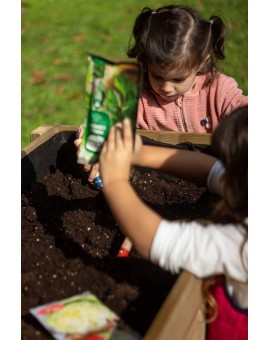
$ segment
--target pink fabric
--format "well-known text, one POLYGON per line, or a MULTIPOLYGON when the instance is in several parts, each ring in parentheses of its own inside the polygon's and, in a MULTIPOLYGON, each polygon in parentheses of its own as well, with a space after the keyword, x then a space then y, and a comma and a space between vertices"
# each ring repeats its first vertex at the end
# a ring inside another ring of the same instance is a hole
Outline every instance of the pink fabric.
POLYGON ((182 132, 193 132, 200 133, 211 132, 215 129, 219 122, 225 115, 229 114, 235 109, 248 103, 248 97, 243 95, 242 90, 238 86, 234 79, 223 74, 219 74, 210 86, 203 86, 208 75, 201 75, 196 77, 194 84, 189 91, 175 101, 167 102, 157 96, 153 93, 142 89, 138 105, 137 120, 137 128, 151 130, 168 130, 182 132))
POLYGON ((237 309, 225 294, 223 285, 221 280, 214 285, 211 291, 217 302, 218 306, 218 315, 216 319, 211 323, 207 324, 207 340, 248 340, 248 316, 247 311, 245 312, 237 309))

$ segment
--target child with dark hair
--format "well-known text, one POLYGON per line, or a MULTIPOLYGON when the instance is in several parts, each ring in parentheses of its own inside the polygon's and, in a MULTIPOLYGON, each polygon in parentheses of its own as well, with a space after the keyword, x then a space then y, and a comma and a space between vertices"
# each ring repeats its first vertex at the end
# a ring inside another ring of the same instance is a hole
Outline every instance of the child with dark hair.
POLYGON ((127 54, 131 58, 136 58, 142 67, 144 75, 139 103, 137 121, 137 128, 155 130, 165 130, 202 133, 207 132, 213 132, 222 118, 231 113, 234 109, 247 104, 248 99, 239 88, 235 80, 217 71, 216 67, 217 61, 225 58, 224 51, 224 44, 226 33, 225 25, 219 16, 211 16, 209 20, 203 19, 197 11, 186 6, 176 5, 171 5, 152 10, 146 6, 136 19, 133 30, 134 45, 130 44, 127 54))
MULTIPOLYGON (((138 102, 137 121, 136 128, 150 130, 167 130, 179 132, 206 133, 212 133, 223 118, 234 110, 248 104, 248 99, 239 88, 234 79, 217 71, 217 62, 225 58, 224 51, 224 43, 226 36, 226 28, 220 16, 212 16, 207 20, 203 19, 198 12, 188 6, 171 5, 152 10, 145 7, 135 20, 133 31, 134 45, 130 42, 127 54, 131 58, 136 58, 142 67, 143 75, 140 97, 138 102)), ((88 175, 90 183, 94 179, 99 168, 99 163, 93 165, 85 164, 84 168, 88 175)), ((79 148, 83 132, 82 125, 77 132, 75 144, 79 148)))
POLYGON ((248 228, 247 224, 248 208, 248 108, 245 106, 236 110, 230 115, 225 117, 214 131, 211 144, 215 157, 207 154, 156 146, 142 145, 140 137, 136 135, 135 150, 133 152, 133 141, 130 121, 126 119, 120 125, 112 127, 100 154, 100 168, 102 175, 104 187, 104 196, 121 230, 132 242, 139 254, 175 274, 184 269, 203 279, 203 293, 207 310, 207 340, 226 339, 247 339, 248 329, 248 318, 247 314, 248 302, 248 228), (139 166, 160 170, 207 187, 212 192, 221 196, 215 211, 215 219, 207 224, 197 221, 170 221, 163 218, 144 203, 137 195, 129 182, 131 164, 139 166))

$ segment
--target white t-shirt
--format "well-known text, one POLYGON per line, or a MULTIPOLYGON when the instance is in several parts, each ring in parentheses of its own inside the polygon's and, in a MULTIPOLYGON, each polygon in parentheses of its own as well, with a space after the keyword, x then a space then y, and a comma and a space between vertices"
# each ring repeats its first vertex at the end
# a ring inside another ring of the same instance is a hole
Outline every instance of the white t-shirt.
MULTIPOLYGON (((248 304, 248 244, 245 229, 241 226, 237 226, 233 224, 212 224, 205 226, 195 221, 191 222, 179 222, 162 220, 155 234, 151 247, 150 257, 152 262, 157 264, 161 267, 174 273, 179 273, 182 268, 201 278, 216 274, 224 274, 226 278, 226 282, 229 293, 232 295, 241 308, 247 308, 248 304)), ((216 193, 220 193, 220 178, 225 171, 220 161, 216 161, 209 174, 207 183, 209 190, 216 193)))

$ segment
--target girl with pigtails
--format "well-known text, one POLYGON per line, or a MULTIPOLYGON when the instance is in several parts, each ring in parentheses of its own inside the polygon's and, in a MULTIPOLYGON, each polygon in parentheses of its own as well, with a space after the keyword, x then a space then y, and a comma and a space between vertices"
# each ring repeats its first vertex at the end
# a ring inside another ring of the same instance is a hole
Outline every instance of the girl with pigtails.
POLYGON ((239 107, 247 105, 248 99, 239 88, 234 79, 217 71, 217 62, 224 59, 224 43, 226 35, 226 28, 220 16, 211 16, 209 20, 203 19, 197 11, 186 6, 176 5, 171 5, 152 10, 146 7, 136 18, 131 39, 127 53, 130 58, 136 58, 143 68, 143 82, 138 106, 137 123, 137 128, 142 129, 201 133, 214 131, 221 119, 239 107), (134 41, 132 45, 132 36, 134 41))
MULTIPOLYGON (((136 58, 142 68, 143 74, 137 113, 137 120, 136 127, 140 129, 198 133, 212 133, 224 117, 231 114, 234 110, 248 105, 248 98, 238 86, 237 82, 232 78, 218 71, 217 63, 225 58, 224 49, 224 44, 226 36, 226 28, 222 18, 212 15, 207 21, 196 11, 189 7, 181 5, 172 5, 159 8, 155 10, 145 7, 137 17, 135 21, 127 53, 130 58, 136 58)), ((94 164, 85 164, 84 169, 88 174, 88 178, 91 183, 96 178, 99 168, 99 163, 94 164)), ((82 126, 78 129, 75 144, 79 149, 83 132, 82 126)))

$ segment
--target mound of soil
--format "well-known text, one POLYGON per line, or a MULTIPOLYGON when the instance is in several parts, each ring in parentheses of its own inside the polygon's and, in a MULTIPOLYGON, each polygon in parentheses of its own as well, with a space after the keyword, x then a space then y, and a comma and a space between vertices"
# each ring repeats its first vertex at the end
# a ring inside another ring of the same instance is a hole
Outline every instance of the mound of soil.
MULTIPOLYGON (((46 303, 65 298, 89 290, 121 317, 124 322, 143 336, 156 316, 162 304, 165 300, 177 277, 138 256, 133 248, 128 258, 117 258, 116 255, 124 238, 112 216, 103 196, 103 193, 87 182, 81 166, 72 164, 63 171, 55 168, 51 174, 32 184, 30 188, 22 194, 22 230, 21 234, 22 268, 21 284, 22 294, 22 339, 51 339, 51 337, 29 313, 29 309, 46 303)), ((147 169, 134 168, 130 180, 138 195, 152 208, 168 219, 191 219, 209 215, 213 198, 204 188, 199 188, 194 184, 147 169)))

